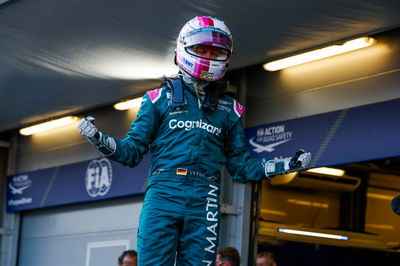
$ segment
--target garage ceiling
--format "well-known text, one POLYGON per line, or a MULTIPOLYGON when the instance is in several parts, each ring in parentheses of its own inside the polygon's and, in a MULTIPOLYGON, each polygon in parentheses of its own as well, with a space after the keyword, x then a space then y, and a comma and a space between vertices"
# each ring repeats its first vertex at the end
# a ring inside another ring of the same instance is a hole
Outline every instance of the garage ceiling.
POLYGON ((16 0, 0 4, 0 133, 66 114, 76 113, 140 94, 157 86, 162 75, 176 73, 176 69, 173 63, 173 55, 177 34, 186 21, 197 15, 211 15, 223 19, 230 28, 234 37, 234 52, 231 70, 261 63, 303 50, 359 36, 380 32, 400 26, 400 1, 370 0, 302 0, 272 0, 268 1, 254 0, 187 1, 179 0, 163 1, 99 0, 16 0))

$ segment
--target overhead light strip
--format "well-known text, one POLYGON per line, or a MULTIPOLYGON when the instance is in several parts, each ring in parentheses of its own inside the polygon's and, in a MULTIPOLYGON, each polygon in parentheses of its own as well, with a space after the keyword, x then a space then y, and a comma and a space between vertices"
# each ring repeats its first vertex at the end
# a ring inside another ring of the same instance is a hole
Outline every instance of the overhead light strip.
POLYGON ((395 197, 391 195, 387 195, 379 193, 374 193, 368 192, 367 195, 368 198, 371 198, 383 200, 388 200, 390 201, 395 197))
POLYGON ((76 122, 79 118, 75 116, 68 116, 59 119, 53 120, 39 124, 21 129, 19 131, 21 135, 25 135, 26 136, 30 135, 47 130, 66 125, 76 122))
POLYGON ((125 110, 137 107, 140 107, 142 101, 142 97, 138 98, 137 98, 130 100, 124 101, 114 104, 114 108, 117 110, 125 110))
POLYGON ((375 43, 377 41, 373 38, 369 37, 362 37, 356 39, 344 42, 344 43, 332 45, 324 48, 318 49, 300 54, 288 57, 283 59, 277 60, 267 63, 263 65, 264 69, 268 71, 274 71, 305 63, 340 54, 344 53, 369 46, 375 43))
POLYGON ((349 236, 331 234, 321 233, 305 231, 289 229, 282 228, 278 228, 278 232, 283 233, 292 234, 309 236, 316 237, 333 239, 340 240, 349 240, 349 236))
POLYGON ((306 170, 306 172, 309 172, 323 174, 337 176, 343 176, 345 173, 345 171, 340 169, 324 167, 319 167, 321 168, 314 168, 306 170))

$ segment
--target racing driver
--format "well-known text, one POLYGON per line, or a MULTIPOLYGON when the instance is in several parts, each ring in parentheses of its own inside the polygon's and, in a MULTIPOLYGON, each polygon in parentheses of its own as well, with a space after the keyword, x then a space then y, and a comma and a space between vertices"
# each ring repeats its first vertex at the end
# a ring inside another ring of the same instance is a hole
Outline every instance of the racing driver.
POLYGON ((232 36, 224 22, 216 18, 207 16, 200 16, 192 19, 184 25, 178 36, 175 61, 180 71, 176 78, 166 78, 161 88, 149 91, 144 96, 137 116, 125 138, 120 140, 102 133, 95 126, 93 117, 82 118, 78 126, 79 132, 91 142, 104 156, 128 166, 133 167, 139 164, 145 154, 150 150, 152 155, 149 179, 139 223, 138 240, 138 265, 214 265, 218 246, 219 220, 220 168, 225 165, 233 179, 243 183, 250 181, 255 181, 298 170, 308 166, 311 155, 300 149, 292 158, 276 160, 266 160, 250 158, 242 125, 242 117, 245 109, 234 99, 224 94, 227 83, 223 81, 233 49, 232 36))

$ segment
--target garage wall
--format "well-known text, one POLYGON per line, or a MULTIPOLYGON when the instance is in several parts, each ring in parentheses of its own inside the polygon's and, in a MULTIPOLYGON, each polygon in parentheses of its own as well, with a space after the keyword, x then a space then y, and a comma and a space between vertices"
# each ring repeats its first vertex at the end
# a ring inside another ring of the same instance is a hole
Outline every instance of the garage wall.
POLYGON ((377 43, 372 46, 356 51, 274 72, 264 71, 261 64, 247 69, 247 93, 246 106, 247 110, 246 125, 248 127, 297 118, 363 105, 395 99, 400 97, 399 83, 400 79, 400 29, 390 31, 376 35, 377 43))
POLYGON ((132 199, 122 199, 64 207, 33 211, 24 213, 21 231, 19 265, 24 266, 38 265, 45 266, 51 266, 55 265, 62 266, 80 265, 85 266, 102 266, 117 265, 117 257, 126 249, 137 249, 136 237, 138 225, 138 216, 141 210, 142 197, 132 199))

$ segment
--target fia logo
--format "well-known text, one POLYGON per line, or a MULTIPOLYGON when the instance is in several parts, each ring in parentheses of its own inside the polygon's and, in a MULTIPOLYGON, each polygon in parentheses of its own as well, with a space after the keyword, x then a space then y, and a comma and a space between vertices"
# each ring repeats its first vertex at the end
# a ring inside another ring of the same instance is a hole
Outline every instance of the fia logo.
POLYGON ((87 167, 85 180, 87 193, 92 197, 103 196, 107 194, 111 187, 112 179, 112 167, 110 162, 107 158, 103 158, 99 160, 92 160, 87 167))
POLYGON ((22 175, 14 176, 9 184, 9 188, 11 189, 11 194, 23 194, 24 191, 32 185, 32 181, 27 174, 22 175))

